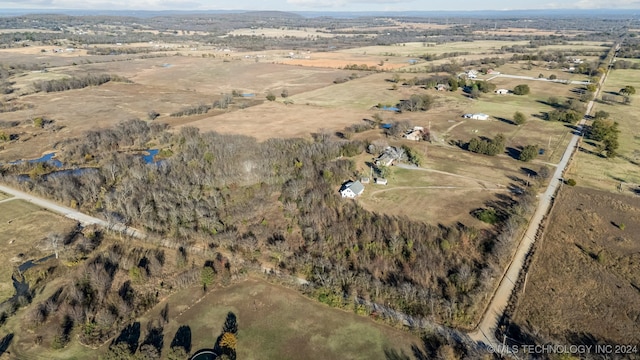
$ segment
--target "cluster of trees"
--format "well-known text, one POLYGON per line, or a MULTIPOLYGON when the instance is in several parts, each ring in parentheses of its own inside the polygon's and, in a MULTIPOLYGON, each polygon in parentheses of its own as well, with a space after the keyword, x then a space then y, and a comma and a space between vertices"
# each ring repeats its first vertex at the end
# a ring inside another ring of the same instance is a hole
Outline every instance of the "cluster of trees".
POLYGON ((343 69, 346 70, 351 70, 370 71, 377 71, 378 67, 374 65, 368 66, 370 65, 363 64, 359 65, 355 64, 348 64, 350 65, 345 65, 343 69))
MULTIPOLYGON (((227 93, 221 95, 219 99, 215 100, 211 105, 207 104, 200 104, 184 108, 176 112, 170 114, 171 117, 178 117, 196 115, 201 114, 205 114, 214 108, 223 109, 227 109, 230 105, 234 103, 234 95, 227 93)), ((275 95, 269 93, 266 98, 271 101, 275 101, 275 95)), ((157 117, 154 112, 153 120, 157 117)), ((149 114, 149 115, 151 119, 151 114, 149 114)))
POLYGON ((618 59, 612 64, 612 69, 640 69, 640 63, 636 62, 618 59))
POLYGON ((533 145, 527 145, 525 146, 524 146, 519 155, 519 160, 522 161, 527 162, 532 160, 536 158, 540 149, 537 146, 533 145))
POLYGON ((475 99, 480 97, 482 93, 487 93, 495 91, 496 85, 492 83, 485 81, 474 81, 464 87, 464 91, 469 94, 470 97, 475 99))
POLYGON ((487 155, 494 156, 503 153, 505 149, 506 137, 502 134, 498 134, 492 139, 484 138, 480 138, 476 137, 471 139, 467 145, 467 149, 472 152, 487 155))
POLYGON ((176 112, 171 113, 170 116, 172 117, 176 117, 189 116, 199 114, 205 114, 209 111, 211 110, 212 106, 205 104, 200 104, 198 105, 192 106, 184 108, 176 112))
MULTIPOLYGON (((121 243, 104 248, 101 252, 96 252, 103 241, 103 234, 93 229, 73 230, 70 234, 51 234, 50 238, 57 238, 60 256, 65 261, 78 264, 71 272, 50 265, 44 278, 40 270, 27 271, 24 276, 29 277, 34 292, 40 291, 51 278, 65 276, 54 293, 38 303, 33 303, 23 316, 25 326, 35 331, 45 327, 56 330, 52 338, 47 338, 47 343, 54 349, 64 348, 71 340, 71 334, 77 334, 81 343, 92 346, 100 345, 123 329, 111 344, 107 359, 158 359, 162 350, 163 327, 168 321, 168 306, 163 310, 158 318, 149 320, 147 334, 142 344, 137 344, 140 333, 139 323, 131 323, 156 304, 161 293, 166 294, 175 289, 195 284, 202 270, 193 263, 188 265, 185 250, 179 249, 175 265, 167 266, 166 252, 162 249, 150 249, 121 243)), ((218 252, 204 267, 212 272, 212 278, 229 278, 229 261, 218 252)), ((172 344, 171 352, 186 353, 190 352, 190 344, 172 344), (185 349, 173 349, 182 345, 185 349)), ((3 318, 10 314, 4 313, 3 318)))
POLYGON ((555 109, 549 112, 544 115, 545 119, 549 121, 559 121, 571 124, 575 124, 581 119, 585 109, 585 105, 579 101, 574 99, 568 99, 563 103, 556 97, 551 97, 547 100, 547 104, 554 107, 555 109))
POLYGON ((433 105, 433 99, 430 95, 426 94, 414 94, 409 97, 410 98, 405 100, 401 100, 399 104, 398 103, 398 108, 402 111, 416 112, 419 111, 426 111, 430 109, 433 105))
POLYGON ((519 111, 514 112, 513 121, 516 125, 521 125, 525 123, 527 119, 526 120, 526 115, 519 111))
POLYGON ((546 114, 546 120, 551 121, 558 121, 567 123, 571 124, 575 124, 579 121, 581 117, 580 113, 574 110, 568 109, 554 109, 546 114))
POLYGON ((406 156, 408 161, 413 164, 417 166, 421 166, 423 159, 421 154, 413 148, 409 146, 405 145, 402 146, 402 147, 406 156))
POLYGON ((605 157, 612 158, 617 155, 617 150, 619 147, 619 142, 618 138, 620 131, 618 127, 618 123, 608 118, 609 114, 604 111, 599 111, 595 114, 595 118, 589 129, 588 135, 589 139, 600 142, 599 143, 596 148, 600 154, 606 154, 605 157))
POLYGON ((526 95, 530 93, 530 87, 526 84, 522 84, 515 86, 512 92, 516 95, 526 95))
POLYGON ((132 81, 117 75, 102 74, 100 75, 89 74, 83 77, 73 77, 55 80, 39 81, 34 83, 34 86, 37 91, 48 92, 56 92, 83 88, 91 86, 98 86, 111 81, 124 82, 129 83, 132 81))

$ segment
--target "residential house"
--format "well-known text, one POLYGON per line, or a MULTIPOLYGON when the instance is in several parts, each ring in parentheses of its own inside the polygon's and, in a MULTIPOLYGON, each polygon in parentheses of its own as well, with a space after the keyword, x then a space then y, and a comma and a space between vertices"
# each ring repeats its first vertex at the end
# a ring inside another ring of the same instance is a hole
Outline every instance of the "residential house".
POLYGON ((393 165, 394 161, 398 160, 402 157, 402 153, 398 148, 388 146, 375 160, 375 166, 389 166, 393 165))
POLYGON ((359 181, 348 181, 344 183, 340 189, 340 193, 343 198, 354 198, 362 194, 364 190, 364 185, 359 181))
POLYGON ((501 95, 505 95, 510 93, 511 92, 507 89, 499 89, 495 90, 495 93, 501 95))
POLYGON ((412 129, 407 131, 407 132, 402 136, 408 140, 417 141, 418 141, 422 140, 424 135, 424 128, 419 126, 416 126, 412 129))

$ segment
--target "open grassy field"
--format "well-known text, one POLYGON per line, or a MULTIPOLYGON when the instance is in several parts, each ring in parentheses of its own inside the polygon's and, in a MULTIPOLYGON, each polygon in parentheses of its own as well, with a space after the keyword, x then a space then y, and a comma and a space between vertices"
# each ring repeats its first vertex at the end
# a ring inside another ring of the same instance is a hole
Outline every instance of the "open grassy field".
MULTIPOLYGON (((336 35, 329 32, 325 29, 313 28, 307 28, 303 30, 298 29, 280 28, 260 28, 254 29, 246 28, 244 29, 237 29, 229 32, 227 35, 232 36, 238 36, 242 35, 247 36, 254 36, 278 38, 285 37, 312 38, 334 38, 336 35)), ((355 34, 350 36, 355 36, 359 34, 355 34)))
POLYGON ((391 74, 381 73, 379 74, 374 74, 349 81, 341 84, 336 84, 289 97, 297 104, 307 104, 324 107, 347 109, 368 110, 379 103, 383 103, 396 104, 399 100, 408 95, 398 91, 394 91, 390 90, 391 84, 385 80, 391 78, 391 74))
MULTIPOLYGON (((89 72, 99 74, 115 74, 129 78, 134 84, 118 83, 108 83, 101 86, 55 93, 38 93, 20 97, 17 101, 24 104, 31 104, 31 108, 5 114, 4 119, 21 121, 39 116, 54 120, 56 125, 64 127, 56 132, 33 128, 27 124, 7 131, 19 134, 20 140, 0 151, 0 160, 10 160, 33 157, 52 149, 54 144, 66 138, 76 136, 90 129, 111 126, 119 122, 133 118, 146 119, 149 111, 153 110, 162 114, 158 121, 166 119, 170 122, 179 120, 181 124, 202 119, 202 117, 182 118, 170 118, 169 114, 188 106, 213 103, 223 93, 231 93, 234 89, 244 93, 254 93, 257 100, 263 100, 269 90, 278 95, 285 89, 292 95, 327 86, 336 78, 348 76, 351 72, 339 70, 280 65, 238 60, 225 62, 221 59, 176 56, 169 58, 135 60, 124 62, 85 64, 72 67, 60 67, 45 73, 30 73, 25 77, 17 77, 18 90, 29 92, 34 80, 47 80, 64 76, 81 76, 89 72), (29 141, 37 137, 37 141, 29 141)), ((322 126, 319 116, 304 121, 313 120, 318 125, 307 125, 306 134, 322 126)), ((280 130, 272 128, 273 132, 268 133, 269 137, 279 136, 280 130)), ((295 113, 290 113, 291 118, 300 119, 295 113)))
MULTIPOLYGON (((191 334, 191 353, 204 348, 212 348, 221 332, 227 313, 232 312, 237 316, 238 330, 237 358, 249 359, 388 359, 385 352, 412 355, 412 346, 423 349, 421 339, 405 331, 397 329, 349 311, 332 308, 303 296, 296 291, 255 278, 249 278, 228 286, 212 290, 205 294, 200 286, 191 287, 175 293, 162 301, 137 321, 141 330, 139 341, 142 342, 146 334, 147 322, 160 318, 160 312, 168 305, 169 322, 164 326, 162 358, 166 358, 179 327, 187 327, 191 334)), ((63 349, 54 351, 42 346, 33 346, 34 335, 29 333, 17 334, 9 350, 23 359, 95 359, 107 352, 109 343, 95 349, 84 347, 74 340, 63 349)), ((11 320, 9 329, 19 325, 14 319, 18 320, 22 315, 22 310, 11 320)))
POLYGON ((164 328, 164 356, 168 353, 173 338, 180 326, 187 326, 191 332, 191 344, 192 352, 205 348, 212 348, 221 332, 227 313, 232 312, 237 316, 238 328, 237 358, 248 359, 386 359, 384 350, 394 350, 398 353, 411 354, 411 345, 422 348, 420 339, 410 334, 347 311, 332 308, 309 299, 292 290, 257 279, 250 278, 224 288, 215 289, 204 295, 200 287, 186 289, 167 298, 148 313, 140 321, 144 330, 148 320, 157 318, 164 307, 168 304, 170 321, 164 328))
MULTIPOLYGON (((637 125, 640 121, 640 102, 637 95, 633 95, 631 105, 595 103, 593 111, 603 110, 610 113, 610 118, 618 122, 620 131, 619 138, 620 147, 618 150, 619 156, 613 159, 604 158, 594 153, 596 150, 593 142, 586 140, 581 143, 581 151, 577 155, 567 175, 576 179, 579 185, 610 191, 615 191, 621 182, 631 186, 640 184, 640 130, 637 125)), ((626 85, 631 85, 640 90, 640 70, 611 70, 603 89, 603 94, 610 93, 616 93, 626 85)))
POLYGON ((382 56, 393 56, 414 57, 426 54, 436 54, 456 52, 467 52, 473 54, 491 54, 498 50, 503 46, 526 45, 529 41, 505 41, 483 40, 484 41, 464 42, 450 42, 443 44, 426 43, 418 42, 404 43, 385 46, 373 46, 342 50, 339 52, 355 54, 359 53, 362 54, 382 56))
POLYGON ((353 65, 365 65, 368 67, 386 71, 401 68, 409 65, 408 59, 404 57, 385 56, 379 55, 375 56, 364 54, 334 52, 320 52, 311 54, 298 56, 294 58, 287 57, 275 60, 276 62, 285 64, 309 67, 342 68, 353 65))
MULTIPOLYGON (((495 70, 503 74, 526 76, 538 78, 541 73, 545 79, 555 74, 558 80, 583 81, 588 81, 589 77, 586 75, 573 72, 565 71, 559 68, 557 69, 549 69, 544 61, 533 62, 530 70, 528 62, 522 61, 517 62, 508 62, 503 65, 496 68, 495 70)), ((590 58, 584 57, 583 59, 588 62, 592 60, 596 60, 596 58, 590 58)), ((491 78, 493 75, 487 75, 483 78, 491 78)))
POLYGON ((469 211, 465 212, 459 211, 463 209, 474 209, 484 207, 485 203, 498 193, 508 193, 507 186, 471 177, 429 168, 423 169, 408 169, 393 167, 388 185, 368 184, 363 194, 358 200, 364 207, 373 211, 391 213, 427 223, 439 223, 448 226, 459 222, 471 226, 482 228, 487 226, 472 216, 469 211))
POLYGON ((564 344, 592 344, 597 343, 640 344, 640 336, 640 239, 637 235, 640 231, 640 198, 621 195, 580 187, 564 187, 557 198, 546 233, 532 264, 524 296, 520 299, 514 320, 519 327, 547 338, 552 337, 564 344))
POLYGON ((11 275, 15 267, 28 260, 36 260, 51 255, 52 251, 46 249, 46 244, 44 240, 51 233, 63 234, 75 226, 75 221, 51 213, 23 200, 11 200, 0 203, 0 243, 3 250, 0 254, 0 303, 15 294, 11 279, 11 275))

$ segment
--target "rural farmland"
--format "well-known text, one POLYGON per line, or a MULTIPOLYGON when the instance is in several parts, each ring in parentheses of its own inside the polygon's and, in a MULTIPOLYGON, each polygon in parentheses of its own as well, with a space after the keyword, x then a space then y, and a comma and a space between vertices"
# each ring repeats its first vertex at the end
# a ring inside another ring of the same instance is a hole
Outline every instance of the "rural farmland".
POLYGON ((636 89, 640 87, 640 43, 626 12, 609 10, 440 13, 424 12, 377 14, 301 11, 153 11, 68 13, 52 8, 52 13, 25 12, 0 16, 0 242, 4 247, 0 279, 0 359, 198 359, 204 356, 217 359, 498 359, 524 355, 532 359, 573 359, 573 353, 541 354, 522 349, 543 344, 618 345, 638 343, 637 197, 640 192, 636 89))

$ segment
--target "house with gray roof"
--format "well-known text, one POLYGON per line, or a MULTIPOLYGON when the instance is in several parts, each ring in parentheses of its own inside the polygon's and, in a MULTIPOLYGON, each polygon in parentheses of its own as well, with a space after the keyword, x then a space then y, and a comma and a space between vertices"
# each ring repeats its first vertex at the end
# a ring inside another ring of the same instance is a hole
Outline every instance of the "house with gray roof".
POLYGON ((340 189, 340 193, 343 198, 354 198, 362 194, 364 190, 364 185, 359 181, 348 181, 344 183, 340 189))

